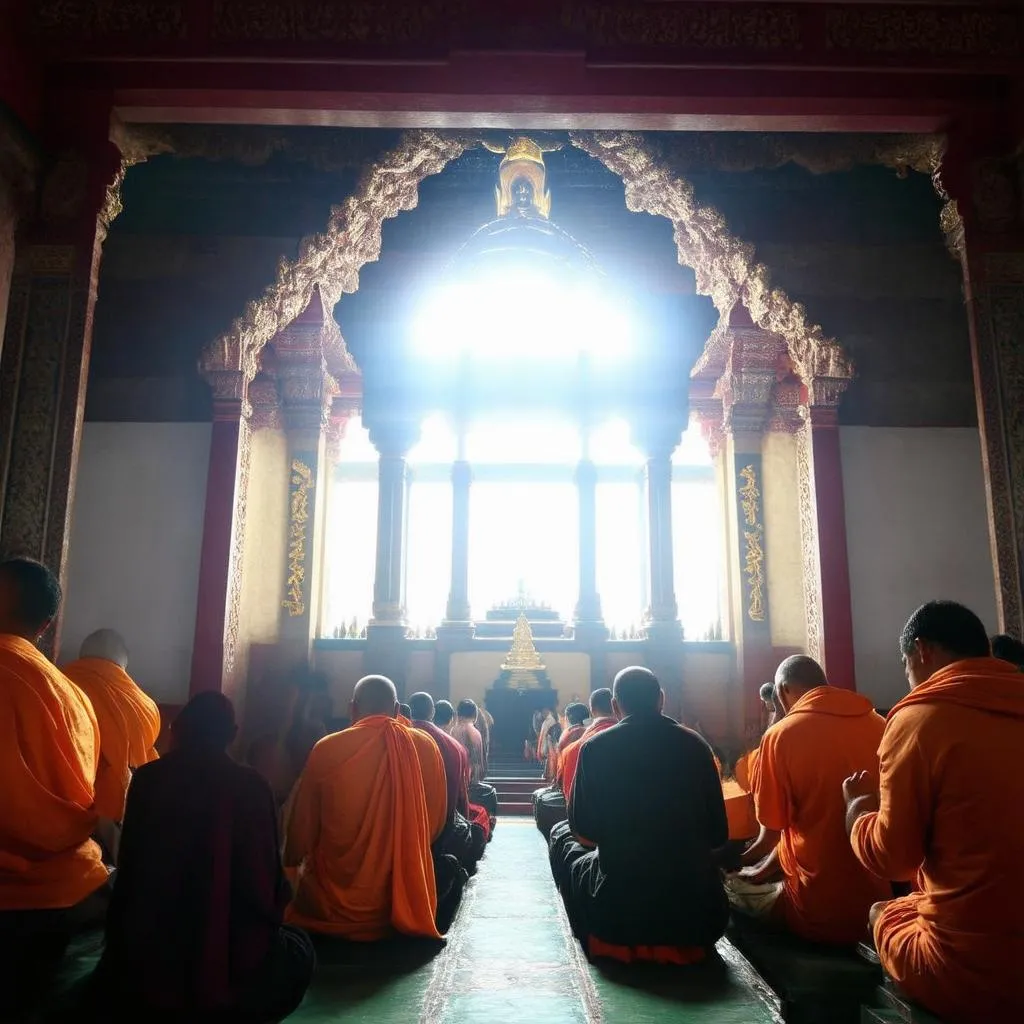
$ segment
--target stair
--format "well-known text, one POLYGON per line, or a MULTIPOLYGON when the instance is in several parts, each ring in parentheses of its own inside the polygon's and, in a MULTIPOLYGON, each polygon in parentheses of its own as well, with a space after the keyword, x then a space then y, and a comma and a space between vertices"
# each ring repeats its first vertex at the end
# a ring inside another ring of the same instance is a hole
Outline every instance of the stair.
POLYGON ((544 785, 541 766, 537 763, 524 761, 521 757, 496 755, 492 757, 486 782, 495 787, 497 793, 499 815, 528 816, 533 814, 532 801, 533 792, 544 785))

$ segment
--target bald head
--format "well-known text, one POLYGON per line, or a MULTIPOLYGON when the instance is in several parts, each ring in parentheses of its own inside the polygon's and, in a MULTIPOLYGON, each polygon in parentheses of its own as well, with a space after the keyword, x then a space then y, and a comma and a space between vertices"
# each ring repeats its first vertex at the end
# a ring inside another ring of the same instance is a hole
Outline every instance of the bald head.
POLYGON ((664 695, 657 677, 649 669, 637 666, 622 669, 616 676, 613 683, 613 701, 618 717, 626 717, 631 715, 660 714, 663 706, 664 695))
POLYGON ((414 694, 409 698, 409 704, 412 714, 413 721, 424 721, 428 722, 434 720, 435 710, 434 701, 430 694, 422 691, 414 694))
POLYGON ((396 717, 398 713, 398 701, 396 688, 390 679, 379 675, 370 675, 359 680, 355 686, 350 707, 350 718, 354 723, 363 718, 378 715, 396 717))
POLYGON ((127 669, 128 657, 128 651, 124 640, 120 634, 110 629, 100 629, 87 636, 80 648, 79 657, 105 660, 118 665, 123 669, 127 669))
POLYGON ((815 660, 803 654, 786 658, 777 669, 775 677, 775 692, 777 700, 787 712, 797 700, 810 690, 829 684, 822 667, 815 660))

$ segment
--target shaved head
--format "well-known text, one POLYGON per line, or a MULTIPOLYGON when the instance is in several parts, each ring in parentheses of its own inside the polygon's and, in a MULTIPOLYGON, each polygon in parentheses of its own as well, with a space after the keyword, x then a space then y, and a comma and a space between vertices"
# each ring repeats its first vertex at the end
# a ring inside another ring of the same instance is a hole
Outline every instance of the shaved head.
POLYGON ((126 669, 128 661, 128 651, 124 640, 120 634, 110 629, 100 629, 86 637, 80 648, 79 657, 106 660, 119 665, 122 669, 126 669))
POLYGON ((435 708, 433 699, 430 694, 422 691, 414 694, 409 698, 409 704, 412 714, 413 721, 433 721, 435 714, 435 708))
POLYGON ((806 655, 797 655, 785 659, 777 669, 775 679, 775 689, 777 702, 781 705, 781 710, 788 713, 793 704, 804 694, 816 688, 828 685, 827 677, 818 662, 806 655))
POLYGON ((592 714, 596 717, 606 717, 613 715, 613 708, 612 704, 613 696, 610 688, 599 688, 591 693, 589 705, 592 714))
POLYGON ((398 700, 395 685, 390 679, 380 675, 370 675, 359 680, 354 689, 351 705, 351 718, 354 723, 363 718, 378 715, 396 716, 398 712, 398 700))
POLYGON ((636 714, 660 714, 663 706, 664 695, 657 677, 647 667, 633 666, 621 670, 616 676, 613 683, 613 701, 621 717, 626 717, 636 714))
POLYGON ((760 699, 766 704, 775 702, 775 686, 773 682, 765 682, 760 688, 760 699))

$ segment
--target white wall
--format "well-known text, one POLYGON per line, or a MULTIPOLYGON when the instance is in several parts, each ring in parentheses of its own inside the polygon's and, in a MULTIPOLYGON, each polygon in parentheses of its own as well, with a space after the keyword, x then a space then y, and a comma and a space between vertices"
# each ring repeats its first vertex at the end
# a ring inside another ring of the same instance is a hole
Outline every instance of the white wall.
POLYGON ((130 651, 129 673, 156 700, 170 704, 187 701, 195 620, 211 430, 210 424, 178 423, 86 423, 83 430, 74 507, 60 660, 73 660, 83 638, 95 629, 109 627, 123 633, 130 651))
POLYGON ((975 429, 845 427, 840 430, 852 603, 857 686, 881 707, 889 707, 907 692, 898 654, 898 638, 903 625, 917 606, 931 599, 953 599, 967 605, 980 616, 991 634, 996 628, 995 582, 990 550, 979 432, 975 429))

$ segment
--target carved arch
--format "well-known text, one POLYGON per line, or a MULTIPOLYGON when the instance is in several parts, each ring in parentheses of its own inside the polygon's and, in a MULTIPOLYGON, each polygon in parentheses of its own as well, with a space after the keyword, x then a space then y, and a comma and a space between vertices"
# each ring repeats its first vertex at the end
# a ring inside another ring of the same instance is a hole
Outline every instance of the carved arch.
MULTIPOLYGON (((479 142, 478 137, 420 130, 405 133, 398 145, 373 164, 352 196, 332 209, 325 232, 303 239, 297 260, 280 260, 276 279, 259 299, 251 301, 229 331, 208 345, 200 360, 200 370, 208 377, 227 370, 240 371, 247 382, 257 374, 260 350, 307 307, 315 285, 319 285, 326 310, 331 310, 343 294, 357 292, 361 267, 380 258, 383 221, 417 206, 419 185, 479 142)), ((768 268, 755 260, 753 245, 731 234, 720 212, 697 202, 693 186, 667 166, 640 135, 623 132, 571 132, 570 141, 623 180, 628 210, 667 217, 673 225, 679 263, 694 268, 698 292, 710 296, 724 318, 738 300, 744 302, 756 324, 784 339, 797 372, 807 382, 823 377, 847 380, 853 376, 853 364, 837 342, 808 320, 804 307, 770 284, 768 268)))

